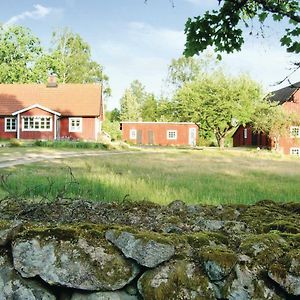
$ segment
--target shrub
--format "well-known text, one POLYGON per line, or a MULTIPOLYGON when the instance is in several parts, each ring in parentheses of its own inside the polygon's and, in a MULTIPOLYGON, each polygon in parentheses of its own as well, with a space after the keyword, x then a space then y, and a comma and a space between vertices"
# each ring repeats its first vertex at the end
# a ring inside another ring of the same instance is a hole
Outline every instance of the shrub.
POLYGON ((38 140, 34 142, 34 146, 42 147, 59 148, 70 148, 89 149, 101 149, 105 150, 111 147, 107 144, 100 143, 96 142, 73 141, 44 141, 38 140))
POLYGON ((22 142, 19 140, 15 139, 11 139, 9 142, 9 146, 12 147, 18 147, 23 146, 23 142, 22 142))

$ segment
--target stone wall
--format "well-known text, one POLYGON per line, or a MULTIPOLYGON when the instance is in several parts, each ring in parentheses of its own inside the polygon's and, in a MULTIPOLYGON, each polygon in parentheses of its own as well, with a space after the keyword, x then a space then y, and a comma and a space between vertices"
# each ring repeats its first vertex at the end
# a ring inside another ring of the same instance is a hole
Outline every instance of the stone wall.
POLYGON ((109 204, 80 201, 73 202, 63 201, 52 203, 29 203, 10 201, 2 201, 0 207, 0 299, 45 300, 133 300, 144 299, 153 300, 226 299, 230 300, 263 299, 300 299, 300 204, 277 204, 271 201, 263 201, 253 206, 238 205, 218 206, 189 206, 180 201, 175 201, 168 206, 160 206, 150 203, 137 203, 109 204))

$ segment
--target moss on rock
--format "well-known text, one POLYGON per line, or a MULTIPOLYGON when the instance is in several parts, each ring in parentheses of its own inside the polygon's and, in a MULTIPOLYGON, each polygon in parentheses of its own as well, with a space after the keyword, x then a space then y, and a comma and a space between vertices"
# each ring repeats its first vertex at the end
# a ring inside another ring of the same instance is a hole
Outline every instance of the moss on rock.
POLYGON ((143 295, 144 299, 159 300, 179 300, 183 299, 200 300, 209 300, 215 299, 212 286, 203 272, 195 263, 187 260, 178 260, 176 261, 171 261, 152 270, 146 271, 138 281, 138 287, 141 294, 143 295))

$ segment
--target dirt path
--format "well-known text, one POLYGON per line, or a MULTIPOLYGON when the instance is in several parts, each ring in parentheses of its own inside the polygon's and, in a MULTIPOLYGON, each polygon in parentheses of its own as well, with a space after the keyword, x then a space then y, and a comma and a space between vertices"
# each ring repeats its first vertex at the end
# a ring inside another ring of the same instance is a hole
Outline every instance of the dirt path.
POLYGON ((93 156, 103 156, 120 155, 125 154, 140 153, 136 151, 92 151, 84 151, 80 152, 76 151, 77 152, 57 152, 44 154, 42 153, 27 153, 23 155, 25 156, 12 158, 11 157, 6 160, 4 160, 0 161, 0 168, 5 168, 14 166, 19 165, 29 164, 44 161, 51 160, 68 158, 72 157, 93 156))

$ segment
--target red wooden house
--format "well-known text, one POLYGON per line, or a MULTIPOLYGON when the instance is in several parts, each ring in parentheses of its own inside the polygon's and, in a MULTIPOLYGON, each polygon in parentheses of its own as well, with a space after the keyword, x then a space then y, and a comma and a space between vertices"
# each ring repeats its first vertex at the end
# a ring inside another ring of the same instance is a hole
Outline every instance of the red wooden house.
MULTIPOLYGON (((299 115, 299 121, 300 119, 300 81, 287 87, 274 91, 271 96, 270 100, 278 103, 283 106, 284 109, 290 112, 293 112, 299 115)), ((266 148, 272 148, 274 144, 271 138, 267 136, 263 133, 254 133, 250 126, 245 127, 241 126, 236 130, 233 136, 233 147, 246 146, 256 146, 266 148)), ((290 135, 281 137, 279 141, 279 146, 283 153, 287 154, 291 154, 300 155, 300 126, 290 126, 290 135)))
POLYGON ((128 142, 135 144, 144 145, 160 145, 164 146, 171 145, 185 145, 196 146, 198 139, 198 127, 194 123, 176 122, 121 122, 122 140, 128 142))
POLYGON ((45 139, 49 140, 64 139, 73 139, 96 140, 101 129, 101 125, 103 118, 102 97, 101 86, 97 84, 57 84, 55 77, 51 76, 47 84, 0 84, 0 138, 35 139, 45 139))

